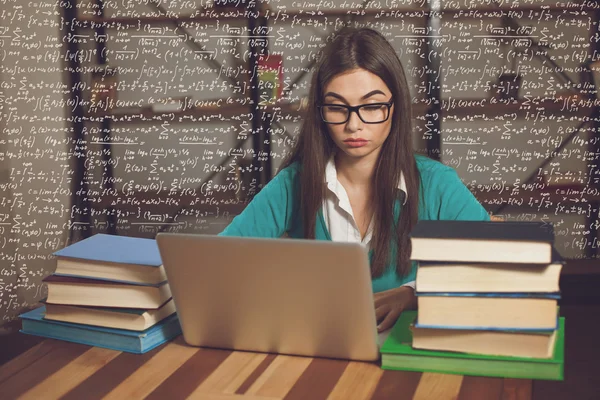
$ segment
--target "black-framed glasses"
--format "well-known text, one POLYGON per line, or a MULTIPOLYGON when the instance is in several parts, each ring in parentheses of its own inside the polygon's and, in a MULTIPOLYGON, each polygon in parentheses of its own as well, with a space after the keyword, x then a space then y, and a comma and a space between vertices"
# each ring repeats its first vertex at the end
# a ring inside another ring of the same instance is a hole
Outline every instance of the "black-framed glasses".
POLYGON ((342 104, 324 104, 317 106, 320 112, 321 117, 324 122, 330 124, 343 124, 348 121, 352 112, 356 112, 363 123, 370 124, 376 124, 385 122, 389 118, 391 106, 393 105, 393 99, 388 102, 369 103, 356 106, 350 106, 342 104))

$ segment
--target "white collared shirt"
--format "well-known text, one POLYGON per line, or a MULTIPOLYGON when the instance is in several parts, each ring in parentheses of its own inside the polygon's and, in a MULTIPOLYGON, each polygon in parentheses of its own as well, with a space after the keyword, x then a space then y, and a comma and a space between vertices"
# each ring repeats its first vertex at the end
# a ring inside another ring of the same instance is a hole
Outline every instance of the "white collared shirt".
MULTIPOLYGON (((367 247, 370 247, 374 223, 374 219, 372 218, 364 238, 362 238, 357 224, 355 220, 349 198, 345 189, 337 178, 337 172, 333 156, 331 157, 326 165, 325 178, 327 189, 322 210, 324 219, 328 230, 333 241, 350 242, 354 242, 361 243, 367 247)), ((404 203, 406 202, 407 196, 407 190, 403 174, 402 173, 397 187, 404 192, 404 203)), ((415 281, 410 281, 401 286, 408 286, 415 289, 415 281)))

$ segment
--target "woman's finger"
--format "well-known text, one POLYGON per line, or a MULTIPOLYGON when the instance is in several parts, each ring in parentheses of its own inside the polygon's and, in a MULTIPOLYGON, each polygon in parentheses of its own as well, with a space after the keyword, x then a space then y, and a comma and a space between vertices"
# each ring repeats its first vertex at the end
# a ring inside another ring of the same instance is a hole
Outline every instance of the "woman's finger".
POLYGON ((400 315, 401 314, 401 310, 399 309, 397 310, 392 310, 388 313, 387 314, 383 320, 378 326, 377 328, 379 333, 380 332, 390 329, 394 324, 400 315))
POLYGON ((386 317, 390 310, 390 307, 386 305, 381 305, 383 306, 377 307, 375 308, 376 320, 379 321, 380 321, 386 317))
POLYGON ((377 308, 385 305, 389 303, 389 300, 387 295, 383 294, 384 295, 377 296, 374 298, 374 302, 375 308, 377 308))

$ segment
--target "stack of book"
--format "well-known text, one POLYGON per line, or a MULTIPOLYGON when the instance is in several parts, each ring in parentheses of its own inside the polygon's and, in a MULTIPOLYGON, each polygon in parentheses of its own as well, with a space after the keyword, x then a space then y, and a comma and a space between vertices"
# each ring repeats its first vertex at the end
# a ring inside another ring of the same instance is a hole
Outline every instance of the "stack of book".
POLYGON ((532 222, 432 221, 420 221, 411 234, 411 259, 418 261, 416 284, 419 316, 408 313, 400 319, 382 349, 382 368, 405 369, 410 365, 419 365, 426 370, 463 374, 543 379, 562 379, 564 335, 564 320, 558 317, 559 277, 564 262, 553 248, 554 236, 551 224, 532 222))
POLYGON ((55 273, 43 279, 49 290, 43 306, 21 315, 23 326, 21 332, 125 351, 143 353, 180 334, 181 330, 164 269, 155 240, 98 234, 66 247, 53 254, 58 258, 55 273))

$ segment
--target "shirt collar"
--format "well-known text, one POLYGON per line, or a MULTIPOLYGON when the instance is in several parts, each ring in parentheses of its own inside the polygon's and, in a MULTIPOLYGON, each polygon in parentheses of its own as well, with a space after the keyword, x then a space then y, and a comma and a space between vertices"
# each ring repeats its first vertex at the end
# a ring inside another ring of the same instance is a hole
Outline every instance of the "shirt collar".
MULTIPOLYGON (((328 161, 326 165, 325 174, 325 181, 329 189, 335 192, 335 188, 337 184, 337 172, 334 159, 334 156, 331 156, 328 161)), ((401 172, 399 181, 397 187, 399 189, 404 193, 403 200, 403 205, 406 204, 408 194, 406 185, 403 173, 401 172)))

